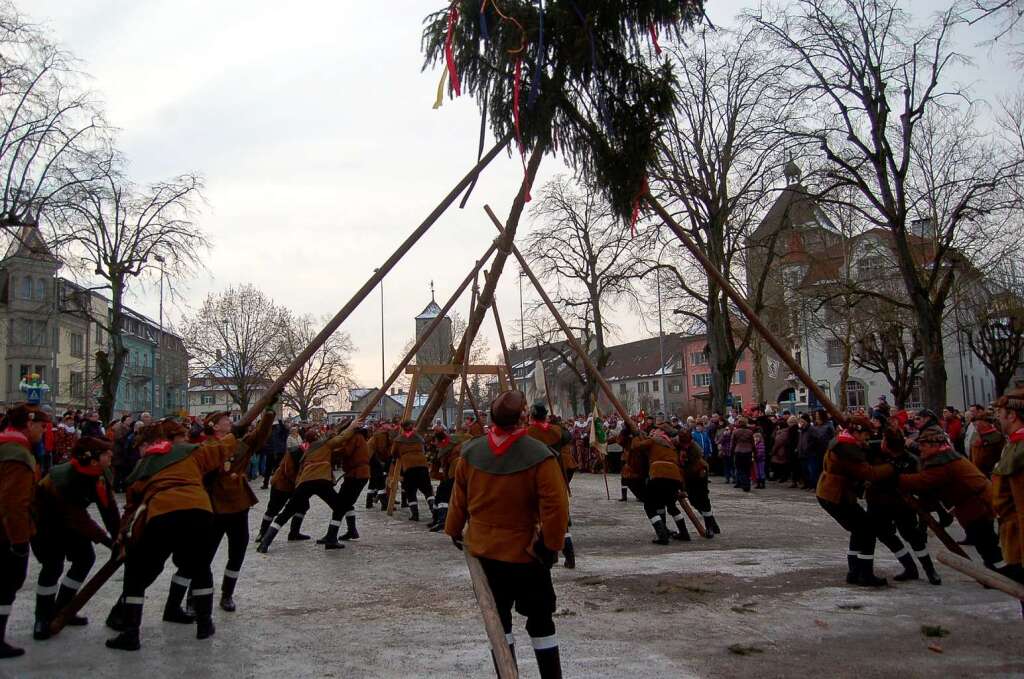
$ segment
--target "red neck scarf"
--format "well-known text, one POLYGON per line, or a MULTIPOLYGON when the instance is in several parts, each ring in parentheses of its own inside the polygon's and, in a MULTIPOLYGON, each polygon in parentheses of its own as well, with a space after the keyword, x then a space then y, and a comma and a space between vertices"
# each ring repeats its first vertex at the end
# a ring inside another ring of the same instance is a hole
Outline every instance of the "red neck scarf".
POLYGON ((8 428, 1 432, 0 433, 0 444, 13 443, 22 445, 28 448, 30 445, 28 438, 23 432, 13 428, 8 428))
POLYGON ((91 477, 96 479, 95 486, 97 501, 100 506, 106 508, 109 504, 109 497, 107 484, 103 476, 103 469, 100 465, 83 464, 78 459, 72 458, 70 463, 76 472, 87 477, 91 477))
POLYGON ((142 452, 143 457, 154 455, 162 455, 170 452, 172 445, 170 441, 164 440, 150 445, 144 448, 142 452))
POLYGON ((843 429, 837 436, 837 441, 843 443, 850 443, 855 445, 859 445, 860 441, 851 433, 843 429))
POLYGON ((85 476, 96 477, 102 476, 103 468, 98 465, 84 464, 75 458, 72 458, 70 462, 75 471, 85 476))
POLYGON ((1018 429, 1009 435, 1009 441, 1012 443, 1016 443, 1024 441, 1024 426, 1023 428, 1018 429))
POLYGON ((532 423, 533 425, 538 427, 542 430, 547 431, 551 426, 549 422, 541 420, 533 420, 532 423))
POLYGON ((496 426, 492 426, 487 435, 490 449, 495 456, 500 456, 506 453, 509 448, 518 440, 527 434, 527 430, 524 426, 508 432, 496 426))
POLYGON ((402 431, 401 434, 402 437, 408 439, 415 435, 416 432, 415 429, 408 431, 402 431))

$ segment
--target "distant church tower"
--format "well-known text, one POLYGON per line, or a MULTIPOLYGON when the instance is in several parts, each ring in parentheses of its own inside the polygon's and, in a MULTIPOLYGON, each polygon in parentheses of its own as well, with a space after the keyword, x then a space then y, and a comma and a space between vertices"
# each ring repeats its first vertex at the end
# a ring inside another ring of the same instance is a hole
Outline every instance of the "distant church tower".
MULTIPOLYGON (((446 364, 451 360, 452 332, 452 319, 446 316, 442 322, 416 354, 416 365, 429 365, 446 364)), ((423 335, 429 325, 435 320, 442 310, 434 298, 433 282, 431 280, 431 301, 420 314, 415 317, 415 328, 417 340, 423 335)), ((420 394, 429 394, 437 380, 440 376, 434 375, 422 375, 418 380, 416 392, 420 394)))

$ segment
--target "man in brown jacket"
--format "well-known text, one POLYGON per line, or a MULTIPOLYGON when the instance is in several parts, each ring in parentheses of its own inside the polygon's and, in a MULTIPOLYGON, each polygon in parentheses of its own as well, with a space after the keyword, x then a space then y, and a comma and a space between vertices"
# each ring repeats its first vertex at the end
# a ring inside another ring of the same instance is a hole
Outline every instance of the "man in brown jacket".
POLYGON ((975 546, 987 567, 1000 571, 1006 566, 993 525, 995 514, 992 507, 992 485, 983 473, 969 461, 954 450, 946 433, 937 424, 925 428, 916 439, 921 455, 921 472, 899 475, 898 487, 902 492, 920 494, 937 499, 944 505, 953 508, 953 514, 964 529, 971 544, 975 546))
POLYGON ((816 491, 819 503, 850 535, 848 553, 848 566, 847 583, 875 587, 888 585, 885 578, 876 577, 873 570, 876 535, 869 516, 858 502, 864 482, 884 480, 894 475, 895 469, 890 464, 872 465, 867 460, 867 444, 875 429, 874 423, 864 416, 856 415, 849 418, 845 428, 830 445, 825 457, 823 469, 816 491))
POLYGON ((1005 437, 1000 431, 995 421, 995 417, 986 413, 980 413, 973 421, 974 430, 970 447, 967 452, 971 460, 981 472, 991 479, 993 469, 999 460, 1006 441, 1005 437))
POLYGON ((368 442, 368 446, 370 454, 370 475, 369 486, 366 496, 366 509, 371 509, 376 501, 380 501, 381 511, 386 510, 387 500, 387 480, 391 442, 393 430, 391 424, 385 421, 380 421, 376 426, 373 433, 368 442))
POLYGON ((317 541, 318 544, 333 544, 339 539, 343 541, 355 541, 359 539, 354 508, 356 502, 363 488, 367 485, 370 475, 370 455, 367 443, 368 431, 359 423, 352 431, 351 436, 338 446, 336 453, 340 460, 343 476, 342 484, 338 491, 337 514, 343 516, 346 522, 346 532, 339 538, 340 521, 332 517, 328 530, 324 537, 317 541))
POLYGON ((30 451, 42 438, 49 415, 25 404, 9 409, 0 426, 0 659, 16 657, 24 654, 24 650, 10 645, 5 640, 6 627, 16 594, 23 584, 26 577, 31 537, 36 533, 31 509, 36 485, 36 463, 30 451))
MULTIPOLYGON (((560 458, 560 463, 568 490, 573 475, 578 467, 569 454, 567 459, 572 462, 572 466, 567 466, 565 451, 571 446, 572 438, 563 428, 556 424, 549 423, 547 410, 542 402, 536 402, 530 409, 530 423, 528 427, 528 435, 551 448, 560 458)), ((571 534, 568 530, 564 537, 563 553, 565 558, 564 564, 565 568, 574 569, 576 564, 574 546, 571 534)), ((568 526, 572 526, 571 515, 568 526)))
MULTIPOLYGON (((998 418, 1008 437, 1006 445, 992 473, 993 495, 993 507, 998 519, 1001 551, 1008 565, 1003 569, 1004 574, 1024 584, 1024 389, 1015 388, 1008 391, 996 402, 998 418)), ((1021 601, 1021 609, 1024 616, 1024 601, 1021 601)))
POLYGON ((568 525, 568 495, 557 459, 548 447, 528 436, 526 428, 520 424, 526 405, 526 398, 519 390, 500 394, 491 405, 492 428, 487 435, 465 443, 458 466, 445 530, 456 546, 479 558, 495 600, 505 633, 514 654, 514 639, 512 635, 512 608, 524 615, 542 679, 553 679, 562 677, 558 645, 552 615, 556 609, 556 599, 550 573, 568 525))
MULTIPOLYGON (((295 490, 295 485, 304 455, 311 445, 318 438, 315 431, 310 430, 304 433, 304 439, 300 444, 287 449, 272 476, 270 486, 270 496, 255 543, 260 543, 274 519, 285 506, 295 490)), ((287 539, 291 541, 301 541, 310 539, 310 536, 301 533, 301 527, 308 505, 308 500, 306 505, 298 508, 291 518, 290 530, 287 539)))
POLYGON ((429 466, 425 453, 425 441, 415 430, 413 421, 407 420, 402 423, 400 434, 392 441, 391 454, 393 458, 397 458, 402 476, 402 490, 410 509, 409 521, 419 521, 420 517, 416 492, 421 492, 426 499, 433 518, 432 523, 436 522, 434 497, 429 472, 429 466))
POLYGON ((676 503, 676 498, 683 488, 683 478, 677 450, 671 438, 676 432, 667 424, 662 424, 652 428, 650 438, 636 437, 632 443, 632 451, 639 454, 636 459, 646 459, 647 483, 645 489, 644 509, 656 533, 654 544, 668 545, 671 538, 684 541, 691 539, 685 523, 686 519, 676 503), (666 514, 671 514, 678 531, 673 534, 666 525, 666 514))

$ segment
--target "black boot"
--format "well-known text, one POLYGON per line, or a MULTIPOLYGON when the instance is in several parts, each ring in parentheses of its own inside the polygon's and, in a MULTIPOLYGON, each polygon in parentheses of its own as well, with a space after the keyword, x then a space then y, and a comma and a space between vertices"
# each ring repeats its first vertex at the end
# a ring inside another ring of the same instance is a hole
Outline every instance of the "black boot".
POLYGON ((258 534, 255 539, 255 543, 259 544, 273 520, 273 517, 269 517, 264 514, 258 534))
POLYGON ((433 497, 427 497, 428 507, 431 514, 431 521, 430 526, 436 525, 437 518, 437 514, 435 502, 433 497))
POLYGON ((903 567, 903 571, 893 577, 894 581, 902 582, 903 581, 917 580, 920 576, 912 555, 907 550, 902 556, 898 557, 899 562, 903 567))
POLYGON ((402 491, 400 498, 400 507, 405 508, 409 506, 408 497, 405 491, 402 491))
POLYGON ((338 533, 340 529, 340 520, 332 519, 330 522, 327 532, 323 537, 317 540, 317 544, 327 545, 329 544, 333 545, 338 543, 338 533))
POLYGON ((444 530, 445 525, 448 513, 448 509, 447 504, 442 503, 438 509, 438 518, 436 524, 429 530, 432 532, 440 532, 444 530))
POLYGON ((105 621, 105 625, 114 631, 121 632, 126 629, 124 604, 123 596, 118 598, 114 605, 111 609, 105 621))
POLYGON ((408 505, 411 513, 409 519, 411 521, 418 522, 420 519, 418 507, 418 503, 414 502, 408 505))
POLYGON ((304 513, 302 514, 296 514, 291 518, 290 529, 287 539, 290 541, 303 541, 311 539, 309 535, 302 534, 300 529, 304 518, 304 513))
POLYGON ((621 490, 621 497, 619 501, 622 502, 626 502, 628 501, 628 497, 627 495, 628 491, 626 487, 623 487, 619 490, 621 490))
POLYGON ((354 511, 350 511, 345 517, 347 527, 346 531, 339 539, 343 541, 358 541, 360 537, 356 525, 356 518, 354 511))
POLYGON ((656 515, 650 519, 656 534, 656 539, 652 541, 654 544, 665 545, 669 545, 670 535, 669 531, 660 515, 656 515))
POLYGON ((574 569, 576 566, 574 546, 571 535, 566 534, 564 540, 563 552, 564 558, 564 567, 568 569, 574 569))
POLYGON ((923 556, 918 556, 921 566, 925 573, 930 584, 935 585, 941 585, 942 581, 937 572, 930 556, 925 552, 923 556))
POLYGON ((848 554, 848 573, 846 577, 846 583, 850 585, 854 585, 858 584, 860 574, 859 559, 856 552, 852 554, 848 554))
POLYGON ((0 615, 0 659, 19 657, 24 654, 24 649, 12 646, 5 641, 5 635, 8 618, 8 615, 0 615))
POLYGON ((704 520, 705 532, 706 533, 705 537, 709 539, 713 538, 715 534, 714 526, 712 521, 713 517, 709 516, 704 516, 703 519, 704 520))
POLYGON ((210 593, 194 596, 194 604, 196 615, 196 638, 202 640, 213 636, 216 630, 213 621, 212 616, 213 596, 211 587, 210 593))
POLYGON ((123 606, 124 630, 116 637, 106 641, 106 647, 113 649, 131 651, 138 651, 141 647, 139 631, 142 617, 142 603, 130 603, 131 599, 127 599, 123 606))
POLYGON ((45 640, 50 638, 50 623, 53 617, 55 600, 57 586, 55 585, 51 588, 42 588, 46 591, 53 592, 41 594, 37 591, 35 613, 35 620, 33 630, 33 639, 38 640, 45 640))
POLYGON ((873 571, 873 565, 874 561, 872 556, 866 559, 858 557, 859 561, 859 573, 858 584, 869 587, 883 587, 888 585, 887 580, 876 576, 873 571))
POLYGON ((558 646, 554 646, 550 648, 540 649, 535 649, 535 654, 541 679, 561 679, 562 675, 558 646))
MULTIPOLYGON (((77 589, 72 589, 62 583, 56 599, 54 611, 55 615, 65 608, 73 599, 77 593, 77 589)), ((88 624, 88 618, 77 614, 70 617, 66 622, 66 626, 84 626, 88 624)))
POLYGON ((182 624, 191 624, 195 622, 195 616, 182 609, 182 603, 186 594, 190 581, 175 574, 172 578, 163 614, 163 621, 182 624))
POLYGON ((222 581, 221 596, 219 604, 220 608, 226 612, 235 612, 237 608, 233 599, 233 595, 237 581, 237 575, 231 576, 225 574, 222 581))
POLYGON ((674 517, 677 530, 677 532, 671 536, 678 541, 691 541, 691 537, 688 530, 685 517, 681 514, 674 517))
POLYGON ((376 491, 369 490, 366 495, 365 509, 369 510, 373 508, 375 499, 376 491))
POLYGON ((382 490, 378 492, 376 500, 380 503, 380 511, 386 511, 388 502, 388 493, 386 490, 382 490))
POLYGON ((269 548, 277 534, 279 530, 279 526, 275 523, 272 523, 265 533, 256 551, 264 554, 268 553, 269 548))
POLYGON ((713 515, 709 515, 708 518, 713 529, 716 535, 721 534, 721 530, 719 525, 716 519, 713 515))

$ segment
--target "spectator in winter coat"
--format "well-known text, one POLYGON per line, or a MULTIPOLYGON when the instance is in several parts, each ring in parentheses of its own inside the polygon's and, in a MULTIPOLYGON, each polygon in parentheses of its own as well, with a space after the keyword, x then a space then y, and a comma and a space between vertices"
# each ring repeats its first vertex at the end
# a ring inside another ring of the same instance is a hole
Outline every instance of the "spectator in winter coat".
POLYGON ((943 416, 942 427, 953 445, 955 450, 962 454, 964 453, 963 440, 963 426, 959 415, 952 406, 946 406, 943 411, 943 416))
POLYGON ((719 457, 722 459, 722 471, 726 483, 732 482, 734 475, 734 467, 732 451, 732 435, 733 425, 723 426, 719 431, 718 442, 719 457))
POLYGON ((712 449, 711 439, 704 426, 701 422, 697 422, 695 428, 692 432, 692 440, 700 447, 705 460, 711 457, 712 449))

